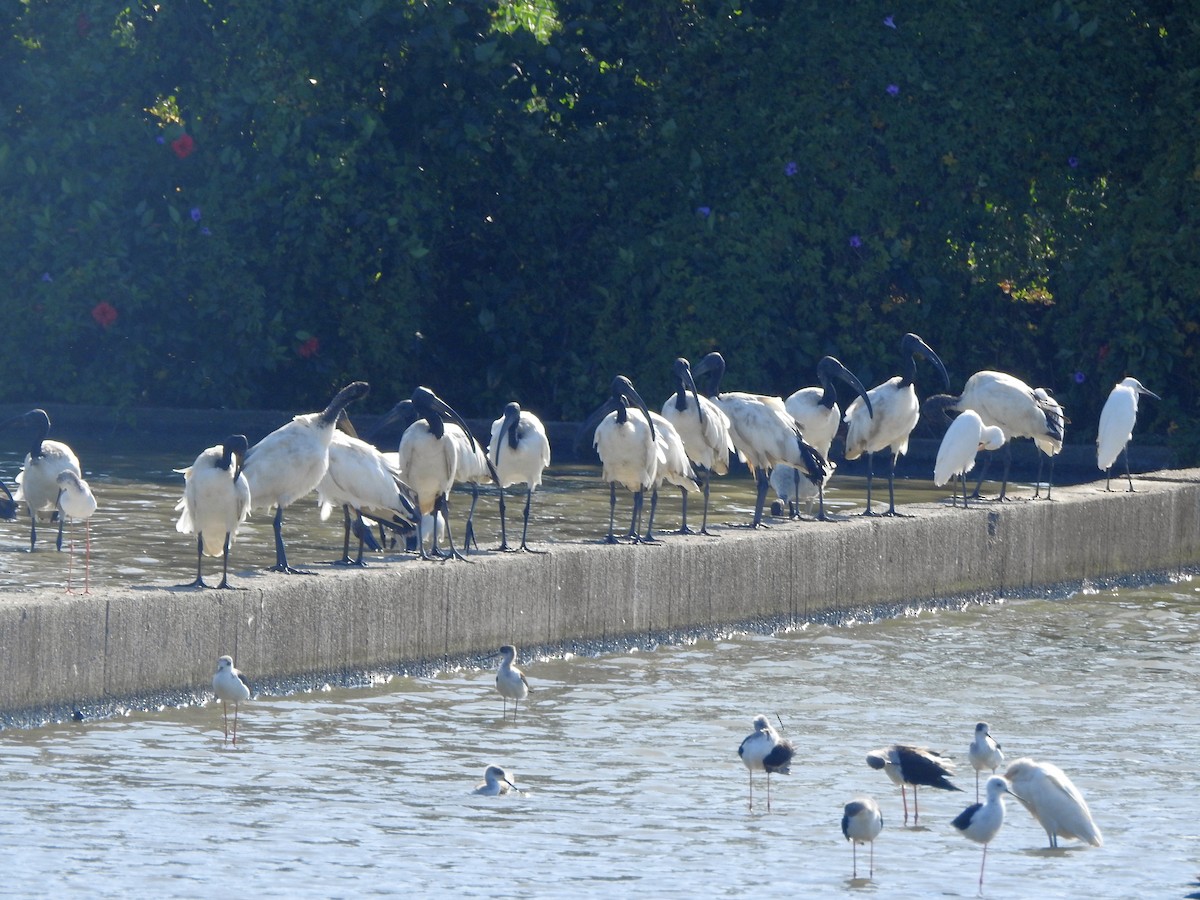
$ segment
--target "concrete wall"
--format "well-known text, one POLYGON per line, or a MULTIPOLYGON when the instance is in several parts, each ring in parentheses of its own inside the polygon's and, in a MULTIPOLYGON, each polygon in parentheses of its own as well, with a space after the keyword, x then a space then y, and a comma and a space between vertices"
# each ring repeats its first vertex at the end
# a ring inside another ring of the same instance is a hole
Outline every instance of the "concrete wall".
POLYGON ((1200 564, 1200 469, 1162 473, 1137 481, 1137 493, 1104 493, 1102 483, 1055 489, 1053 501, 981 504, 966 511, 928 503, 904 508, 915 517, 792 523, 757 532, 726 528, 719 538, 668 537, 658 546, 554 544, 546 554, 475 554, 468 563, 403 560, 358 572, 324 571, 317 577, 273 576, 245 591, 198 591, 142 587, 75 598, 52 592, 8 595, 0 603, 0 724, 26 724, 81 709, 98 712, 126 703, 186 702, 209 687, 217 656, 228 653, 254 677, 281 684, 297 676, 385 671, 492 653, 500 643, 548 647, 703 630, 763 618, 798 619, 892 602, 1009 593, 1146 572, 1172 572, 1200 564))

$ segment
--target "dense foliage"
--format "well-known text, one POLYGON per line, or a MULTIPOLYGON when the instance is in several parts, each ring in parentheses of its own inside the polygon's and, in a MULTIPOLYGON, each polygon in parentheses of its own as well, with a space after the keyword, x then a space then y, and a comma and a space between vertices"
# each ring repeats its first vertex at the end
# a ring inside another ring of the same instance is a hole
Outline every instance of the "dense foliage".
POLYGON ((961 0, 920 0, 897 7, 818 0, 426 0, 160 0, 157 4, 7 0, 0 13, 0 227, 8 360, 0 401, 35 397, 87 403, 316 408, 345 380, 369 379, 378 409, 426 382, 467 415, 492 415, 512 398, 552 419, 578 417, 600 400, 613 373, 629 373, 648 398, 665 396, 671 360, 720 348, 729 362, 728 386, 784 394, 812 381, 816 359, 833 352, 870 384, 895 373, 899 335, 916 330, 941 353, 957 387, 975 369, 998 367, 1055 390, 1072 420, 1073 440, 1087 439, 1111 383, 1132 373, 1166 399, 1146 406, 1143 427, 1173 438, 1189 460, 1198 457, 1193 398, 1199 392, 1200 266, 1195 215, 1200 174, 1200 20, 1176 3, 1022 0, 987 7, 961 0))

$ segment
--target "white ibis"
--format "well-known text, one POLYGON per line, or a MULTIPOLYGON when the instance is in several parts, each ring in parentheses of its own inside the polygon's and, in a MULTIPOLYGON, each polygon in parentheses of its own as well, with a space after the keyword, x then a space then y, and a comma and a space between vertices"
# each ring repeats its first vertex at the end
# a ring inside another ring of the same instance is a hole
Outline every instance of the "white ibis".
POLYGON ((979 801, 979 773, 984 770, 989 770, 993 773, 1004 763, 1004 756, 1000 746, 991 734, 989 724, 985 722, 980 722, 975 725, 974 737, 968 749, 968 756, 976 775, 976 800, 979 801))
POLYGON ((455 472, 455 483, 469 484, 471 491, 471 502, 464 528, 463 549, 468 551, 473 543, 478 550, 478 543, 474 536, 473 517, 478 501, 480 485, 497 482, 498 478, 484 446, 477 442, 466 427, 453 422, 447 422, 445 426, 446 437, 452 442, 457 454, 457 460, 455 472))
POLYGON ((845 805, 841 826, 843 835, 852 845, 852 878, 857 878, 856 847, 862 843, 870 844, 869 877, 873 877, 873 843, 882 830, 884 823, 880 808, 874 798, 862 796, 845 805))
MULTIPOLYGON (((676 392, 666 400, 662 408, 662 417, 672 424, 682 439, 687 456, 697 467, 701 475, 704 504, 702 524, 699 533, 708 535, 707 522, 711 474, 724 475, 728 472, 730 452, 734 450, 728 417, 712 400, 698 393, 688 359, 677 358, 673 365, 673 374, 676 380, 676 392)), ((683 520, 678 533, 685 534, 692 533, 687 524, 687 490, 683 489, 683 520)))
POLYGON ((1095 847, 1103 846, 1102 836, 1081 793, 1061 769, 1054 765, 1024 757, 1011 762, 1004 775, 1014 794, 1046 831, 1051 849, 1058 847, 1059 838, 1076 839, 1095 847))
POLYGON ((904 374, 895 376, 866 392, 872 403, 873 415, 869 415, 864 398, 856 398, 847 409, 844 419, 848 425, 845 446, 845 459, 854 460, 866 452, 868 461, 867 505, 863 515, 874 516, 872 505, 873 455, 885 449, 891 449, 891 464, 888 475, 889 507, 885 515, 896 516, 894 493, 894 477, 898 457, 907 453, 909 438, 919 419, 920 409, 914 384, 916 376, 916 360, 918 356, 933 362, 949 389, 948 376, 940 358, 919 336, 909 333, 901 340, 901 354, 909 360, 904 374))
POLYGON ((212 684, 215 695, 223 703, 225 740, 230 741, 230 732, 228 720, 228 704, 234 704, 235 712, 232 734, 232 743, 236 745, 237 739, 237 722, 240 703, 250 698, 252 693, 249 682, 244 674, 234 667, 232 658, 226 655, 219 658, 216 672, 213 677, 212 684))
POLYGON ((527 544, 527 534, 533 492, 541 485, 543 473, 550 463, 551 457, 550 443, 544 425, 538 417, 515 402, 511 402, 506 405, 502 416, 494 421, 491 428, 488 455, 498 477, 500 491, 501 544, 499 550, 509 551, 506 534, 504 489, 512 485, 524 483, 527 487, 521 542, 518 549, 531 552, 527 544))
POLYGON ((907 825, 908 815, 905 785, 913 786, 914 804, 914 823, 919 819, 919 807, 916 790, 920 785, 950 791, 962 791, 948 779, 955 774, 952 763, 946 758, 926 748, 910 745, 894 744, 867 754, 867 764, 877 770, 882 769, 892 782, 900 786, 904 805, 904 821, 907 825))
POLYGON ((312 574, 289 566, 281 530, 284 509, 317 487, 328 468, 329 450, 338 417, 349 403, 366 395, 370 389, 366 382, 353 382, 339 391, 323 411, 299 415, 266 436, 247 451, 242 470, 249 485, 253 509, 275 509, 273 525, 277 563, 269 570, 289 574, 312 574))
POLYGON ((777 465, 790 465, 800 470, 803 475, 814 484, 822 483, 828 472, 828 463, 804 438, 779 397, 739 392, 717 392, 725 369, 724 358, 715 351, 706 355, 693 370, 696 375, 712 375, 705 391, 729 418, 732 441, 740 456, 755 475, 757 489, 756 506, 751 528, 758 528, 762 523, 762 517, 771 469, 777 465))
POLYGON ((700 482, 687 455, 683 440, 670 421, 657 413, 649 412, 650 418, 655 428, 655 441, 657 446, 656 463, 651 488, 651 505, 646 532, 642 541, 653 543, 657 540, 653 536, 653 524, 657 503, 659 485, 674 484, 680 488, 685 506, 688 493, 701 491, 700 482))
POLYGON ((627 377, 618 374, 610 384, 610 397, 592 413, 581 427, 581 435, 593 434, 593 445, 602 463, 602 477, 610 486, 610 520, 606 543, 618 543, 614 528, 617 483, 621 483, 633 493, 631 524, 627 537, 634 543, 640 542, 640 521, 645 489, 654 485, 659 451, 655 427, 645 403, 627 377))
POLYGON ((184 493, 174 509, 181 512, 175 528, 182 534, 196 533, 197 539, 197 572, 195 580, 184 587, 208 588, 202 576, 202 556, 223 556, 223 576, 218 588, 229 589, 228 574, 229 552, 241 524, 249 515, 252 500, 248 481, 242 471, 242 463, 248 450, 246 436, 238 434, 227 437, 221 444, 204 449, 189 468, 174 470, 185 477, 184 493))
POLYGON ((966 487, 966 474, 974 468, 977 453, 981 450, 995 451, 1005 444, 1006 436, 999 426, 986 426, 978 413, 972 410, 967 410, 956 417, 947 430, 939 447, 934 470, 934 484, 939 487, 951 480, 955 483, 952 505, 956 505, 958 484, 962 484, 964 508, 968 506, 966 487))
POLYGON ((60 488, 57 479, 60 472, 69 471, 82 478, 79 461, 72 449, 64 443, 47 439, 50 428, 50 419, 44 410, 36 408, 26 413, 8 420, 0 426, 15 425, 33 426, 35 430, 34 440, 25 458, 23 467, 16 478, 17 490, 13 500, 26 502, 31 517, 30 538, 30 550, 35 550, 37 517, 41 515, 51 519, 58 517, 57 550, 62 550, 63 517, 58 514, 60 488))
POLYGON ((516 666, 517 650, 513 645, 504 645, 499 648, 502 660, 496 675, 496 687, 502 698, 503 706, 502 715, 506 717, 507 709, 507 702, 511 699, 514 703, 514 719, 517 714, 520 701, 526 698, 531 690, 525 675, 521 669, 516 666))
POLYGON ((767 811, 771 809, 770 777, 771 773, 790 774, 790 765, 795 753, 795 749, 791 741, 777 734, 771 726, 766 716, 758 715, 753 720, 753 732, 744 739, 739 746, 738 753, 749 772, 750 795, 749 808, 753 809, 753 775, 756 770, 766 774, 767 788, 767 811))
POLYGON ((979 889, 982 893, 987 849, 988 844, 996 837, 1004 822, 1005 810, 1003 799, 1005 793, 1013 794, 1004 778, 999 776, 991 776, 986 785, 986 801, 982 803, 977 802, 964 809, 951 823, 967 838, 983 845, 983 851, 979 879, 979 889))
MULTIPOLYGON (((60 494, 57 505, 61 516, 74 525, 83 521, 85 530, 85 561, 84 594, 90 594, 89 580, 90 574, 90 519, 97 509, 97 502, 88 483, 73 471, 63 470, 57 477, 60 494)), ((72 584, 72 573, 74 554, 74 530, 70 542, 67 593, 73 593, 72 584)))
POLYGON ((1131 438, 1137 415, 1139 394, 1161 400, 1158 395, 1145 388, 1136 378, 1127 377, 1113 387, 1101 412, 1097 436, 1097 456, 1099 468, 1106 472, 1106 490, 1110 490, 1111 468, 1123 451, 1130 493, 1134 490, 1129 466, 1127 445, 1131 438))

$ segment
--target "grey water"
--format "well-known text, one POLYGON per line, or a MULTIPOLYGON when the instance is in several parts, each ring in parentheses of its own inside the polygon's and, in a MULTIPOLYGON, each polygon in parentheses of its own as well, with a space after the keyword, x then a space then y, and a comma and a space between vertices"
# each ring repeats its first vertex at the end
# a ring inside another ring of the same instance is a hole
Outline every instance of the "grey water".
POLYGON ((1200 730, 1199 583, 1186 578, 1162 587, 1081 592, 1067 598, 1013 600, 800 627, 772 635, 739 634, 595 657, 555 656, 523 661, 534 692, 516 717, 504 718, 491 669, 457 669, 426 677, 397 677, 357 690, 330 687, 284 697, 258 697, 241 706, 238 745, 224 743, 220 708, 214 704, 0 733, 0 864, 10 896, 193 897, 231 891, 265 897, 422 896, 855 896, 976 896, 981 849, 956 833, 949 821, 974 798, 974 777, 965 755, 976 720, 988 720, 1009 759, 1027 755, 1059 765, 1081 789, 1104 836, 1103 849, 1075 845, 1048 851, 1045 833, 1019 804, 1009 801, 1006 824, 989 848, 984 895, 994 897, 1184 897, 1200 870, 1194 737, 1200 730), (922 791, 920 823, 903 825, 898 790, 865 764, 865 753, 892 741, 921 742, 958 759, 960 793, 922 791), (756 806, 748 810, 747 774, 735 751, 759 712, 779 721, 799 750, 790 774, 772 778, 772 811, 764 811, 762 775, 756 776, 756 806), (885 820, 869 881, 861 848, 857 880, 839 826, 842 805, 863 792, 880 800, 885 820), (489 763, 515 770, 520 795, 477 797, 471 792, 489 763))

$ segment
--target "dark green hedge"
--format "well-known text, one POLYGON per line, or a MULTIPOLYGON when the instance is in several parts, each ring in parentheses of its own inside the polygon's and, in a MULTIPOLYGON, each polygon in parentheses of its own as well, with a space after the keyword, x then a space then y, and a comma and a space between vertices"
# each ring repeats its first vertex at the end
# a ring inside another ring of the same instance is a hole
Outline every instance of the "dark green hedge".
POLYGON ((649 398, 666 394, 670 360, 720 348, 729 361, 729 386, 784 394, 811 381, 816 358, 833 352, 871 384, 893 373, 899 335, 917 330, 942 354, 957 385, 978 368, 999 367, 1054 389, 1070 414, 1074 439, 1088 437, 1111 383, 1131 372, 1166 399, 1147 406, 1144 423, 1196 460, 1200 282, 1195 215, 1200 174, 1200 27, 1190 9, 1171 3, 1036 2, 976 3, 693 2, 286 0, 137 4, 12 0, 0 7, 0 249, 8 359, 0 400, 44 397, 90 403, 317 408, 340 382, 367 378, 379 409, 425 382, 468 415, 491 415, 513 398, 551 418, 576 417, 595 405, 615 372, 629 373, 649 398))

